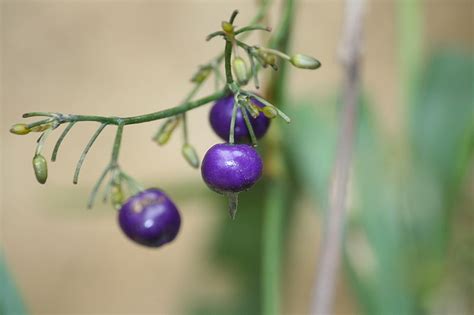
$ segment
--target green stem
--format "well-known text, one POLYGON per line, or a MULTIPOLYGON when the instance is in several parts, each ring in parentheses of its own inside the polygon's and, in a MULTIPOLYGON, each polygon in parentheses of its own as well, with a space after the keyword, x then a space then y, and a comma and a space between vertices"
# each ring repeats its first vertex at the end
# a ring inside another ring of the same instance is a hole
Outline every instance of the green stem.
MULTIPOLYGON (((273 137, 269 139, 268 145, 271 152, 267 156, 273 160, 273 173, 270 173, 271 181, 267 193, 266 205, 264 209, 263 231, 262 284, 262 315, 280 315, 281 271, 283 229, 283 218, 289 199, 287 183, 287 176, 285 170, 283 153, 278 145, 279 142, 277 130, 274 130, 273 137)), ((294 0, 286 0, 282 9, 283 15, 279 27, 270 43, 270 48, 284 51, 288 51, 290 33, 294 15, 294 0)), ((274 76, 268 89, 271 103, 284 105, 285 92, 287 90, 283 88, 286 81, 286 63, 282 62, 279 74, 274 76)))
POLYGON ((143 115, 123 118, 119 117, 111 117, 87 115, 66 115, 61 118, 60 123, 69 122, 89 121, 94 122, 99 122, 110 125, 128 125, 149 122, 177 115, 214 101, 228 94, 228 90, 222 90, 206 97, 193 101, 187 102, 175 107, 152 113, 143 115))
POLYGON ((242 114, 247 128, 249 133, 252 144, 255 148, 257 145, 257 141, 252 125, 248 116, 247 110, 246 110, 244 106, 240 106, 240 109, 242 114))
POLYGON ((230 129, 229 134, 229 142, 230 144, 234 144, 235 130, 236 117, 237 113, 238 105, 238 100, 234 98, 235 99, 234 104, 231 119, 230 129))
POLYGON ((234 35, 238 35, 243 33, 256 30, 260 30, 270 32, 271 30, 272 29, 266 26, 258 25, 250 25, 239 29, 236 31, 235 31, 234 35))
POLYGON ((233 80, 231 66, 231 59, 233 46, 231 41, 227 39, 226 38, 225 53, 224 51, 225 65, 226 83, 229 85, 233 83, 233 80))
POLYGON ((88 209, 91 209, 93 205, 97 194, 102 183, 111 169, 109 168, 111 167, 107 167, 102 173, 95 185, 90 195, 87 206, 88 209))
POLYGON ((78 183, 78 180, 81 168, 87 154, 97 138, 100 134, 102 131, 107 125, 106 123, 102 123, 92 137, 84 149, 77 164, 74 175, 73 179, 73 183, 76 184, 78 183))
POLYGON ((118 156, 120 151, 121 143, 123 132, 123 124, 119 124, 117 129, 113 147, 111 160, 110 164, 112 168, 113 167, 117 165, 118 161, 118 156))
POLYGON ((58 151, 64 139, 72 128, 74 126, 75 122, 70 122, 63 132, 57 141, 53 150, 51 161, 55 162, 56 160, 58 151))
POLYGON ((262 307, 262 315, 276 315, 280 314, 280 284, 281 271, 283 215, 285 210, 287 195, 287 191, 286 182, 280 178, 274 178, 268 184, 268 188, 266 196, 266 203, 264 209, 263 240, 262 265, 262 286, 263 290, 262 295, 263 302, 262 307))
POLYGON ((259 47, 259 49, 265 52, 278 56, 283 59, 284 59, 288 61, 291 59, 288 55, 278 50, 273 49, 264 47, 259 47))

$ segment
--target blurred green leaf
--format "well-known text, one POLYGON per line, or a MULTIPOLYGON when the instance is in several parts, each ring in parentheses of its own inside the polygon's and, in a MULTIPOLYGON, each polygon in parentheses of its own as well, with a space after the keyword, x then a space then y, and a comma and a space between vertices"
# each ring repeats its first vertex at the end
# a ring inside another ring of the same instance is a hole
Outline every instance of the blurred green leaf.
POLYGON ((7 267, 3 254, 0 253, 0 315, 20 315, 27 314, 26 310, 23 304, 22 299, 16 287, 13 279, 7 267))
POLYGON ((338 108, 335 97, 326 99, 328 100, 308 102, 310 101, 296 102, 288 107, 287 111, 292 118, 293 122, 289 127, 285 129, 285 139, 296 177, 300 180, 302 187, 318 201, 319 206, 324 207, 326 202, 329 179, 334 158, 338 124, 338 108))
MULTIPOLYGON (((367 99, 361 99, 358 115, 357 143, 350 197, 352 207, 349 209, 345 248, 345 265, 359 301, 366 314, 423 314, 427 307, 427 300, 442 280, 452 221, 449 214, 458 194, 462 178, 473 153, 474 100, 473 77, 474 70, 472 57, 451 53, 441 53, 432 58, 422 75, 421 85, 409 112, 408 147, 384 139, 374 123, 367 99)), ((293 124, 288 133, 291 145, 290 149, 298 177, 309 192, 315 197, 320 207, 325 207, 330 173, 332 167, 338 124, 338 106, 335 100, 302 103, 292 107, 293 124)))
POLYGON ((469 157, 472 153, 474 132, 474 58, 470 55, 465 55, 457 52, 441 51, 432 57, 422 77, 422 84, 415 96, 414 104, 410 107, 411 111, 409 115, 411 143, 415 157, 420 164, 431 171, 443 185, 445 190, 457 190, 461 178, 465 171, 469 157))
POLYGON ((356 189, 355 215, 347 233, 346 254, 347 267, 359 294, 360 300, 368 314, 424 314, 429 296, 442 280, 446 257, 451 222, 449 214, 452 202, 458 194, 460 180, 472 154, 473 98, 472 80, 473 70, 472 59, 454 54, 439 54, 432 59, 422 76, 422 84, 410 112, 409 151, 381 139, 373 125, 362 114, 359 121, 357 156, 355 163, 356 189))

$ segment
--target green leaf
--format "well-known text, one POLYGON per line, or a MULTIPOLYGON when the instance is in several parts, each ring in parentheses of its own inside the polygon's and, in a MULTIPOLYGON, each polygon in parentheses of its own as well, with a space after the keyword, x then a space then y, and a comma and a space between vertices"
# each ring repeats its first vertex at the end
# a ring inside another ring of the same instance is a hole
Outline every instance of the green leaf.
POLYGON ((21 297, 17 289, 11 274, 8 269, 3 255, 0 252, 0 315, 20 315, 27 314, 26 310, 21 297))

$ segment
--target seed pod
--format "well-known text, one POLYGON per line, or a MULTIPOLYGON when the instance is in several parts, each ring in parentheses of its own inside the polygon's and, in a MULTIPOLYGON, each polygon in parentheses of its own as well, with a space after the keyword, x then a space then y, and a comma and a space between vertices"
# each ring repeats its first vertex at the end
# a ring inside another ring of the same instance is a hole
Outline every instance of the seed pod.
POLYGON ((153 139, 157 144, 162 145, 166 144, 169 140, 173 132, 177 126, 179 122, 179 118, 173 117, 165 121, 164 123, 157 133, 153 138, 153 139))
POLYGON ((240 57, 235 57, 237 58, 234 58, 232 66, 233 66, 233 72, 237 79, 237 82, 242 85, 247 83, 248 81, 248 74, 246 64, 244 60, 240 57))
POLYGON ((194 168, 198 168, 200 164, 200 162, 197 154, 195 150, 191 145, 186 143, 182 147, 182 154, 186 161, 194 168))
POLYGON ((40 184, 44 184, 46 182, 48 175, 47 163, 44 157, 40 154, 36 154, 33 159, 33 166, 35 174, 37 180, 40 184))
POLYGON ((316 69, 320 67, 321 63, 316 59, 310 56, 305 55, 301 54, 296 54, 291 57, 290 62, 296 67, 303 69, 316 69))
POLYGON ((112 204, 115 209, 120 209, 124 201, 124 197, 122 187, 120 183, 117 182, 113 184, 111 192, 111 200, 112 204))
POLYGON ((26 124, 18 123, 20 124, 16 124, 11 127, 10 132, 17 135, 25 135, 31 132, 31 131, 27 126, 26 124))
POLYGON ((229 34, 233 33, 234 28, 232 24, 226 21, 222 21, 221 25, 222 29, 224 32, 229 34))
POLYGON ((264 106, 262 110, 263 113, 266 117, 271 119, 276 117, 278 114, 277 110, 271 106, 264 106))

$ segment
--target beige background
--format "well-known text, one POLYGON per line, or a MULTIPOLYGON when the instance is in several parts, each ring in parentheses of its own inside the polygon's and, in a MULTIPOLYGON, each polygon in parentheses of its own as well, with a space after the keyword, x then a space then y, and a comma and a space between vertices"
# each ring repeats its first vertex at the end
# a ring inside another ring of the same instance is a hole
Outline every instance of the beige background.
MULTIPOLYGON (((1 6, 1 89, 1 160, 1 240, 7 260, 32 314, 139 313, 181 314, 185 305, 194 299, 205 296, 217 299, 231 299, 233 291, 231 275, 213 265, 205 255, 216 226, 216 213, 222 211, 206 200, 214 195, 201 184, 199 173, 186 165, 179 155, 179 134, 167 147, 159 148, 149 140, 158 125, 153 123, 126 128, 120 162, 128 172, 148 185, 159 186, 176 193, 184 220, 179 238, 171 245, 158 250, 148 250, 128 243, 118 230, 114 210, 100 204, 91 212, 84 209, 89 190, 108 161, 113 133, 112 128, 107 128, 87 157, 78 187, 72 185, 73 169, 81 150, 96 127, 92 122, 75 126, 61 148, 58 162, 50 165, 50 175, 46 186, 36 184, 31 168, 35 136, 16 137, 7 132, 9 125, 19 121, 23 112, 42 110, 72 113, 112 115, 134 115, 166 108, 177 104, 191 87, 188 81, 196 66, 212 57, 223 47, 220 41, 204 42, 205 35, 215 30, 234 8, 239 8, 238 26, 251 19, 255 1, 77 1, 2 1, 1 6), (175 188, 184 181, 194 192, 190 198, 175 188)), ((338 86, 341 77, 336 55, 342 20, 342 1, 301 1, 298 7, 293 50, 317 56, 324 64, 318 72, 291 71, 291 95, 321 94, 338 86)), ((398 104, 396 31, 394 1, 369 1, 363 79, 375 99, 378 123, 388 135, 397 135, 401 121, 398 104)), ((317 252, 316 247, 307 247, 309 238, 316 244, 319 234, 319 223, 309 204, 302 202, 296 225, 285 281, 285 314, 306 313, 317 252)), ((471 1, 425 1, 425 45, 428 50, 446 42, 470 49, 473 43, 473 6, 471 1)), ((202 107, 189 114, 191 139, 200 153, 218 140, 207 124, 207 107, 202 107)), ((337 306, 337 313, 356 313, 355 303, 341 284, 337 306)), ((46 146, 49 151, 60 132, 56 132, 46 146)), ((201 94, 212 92, 211 83, 201 94)))

